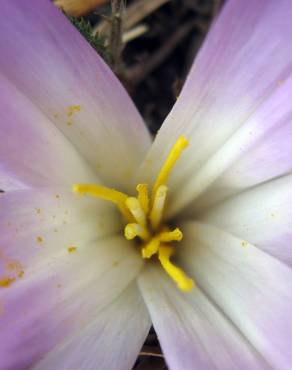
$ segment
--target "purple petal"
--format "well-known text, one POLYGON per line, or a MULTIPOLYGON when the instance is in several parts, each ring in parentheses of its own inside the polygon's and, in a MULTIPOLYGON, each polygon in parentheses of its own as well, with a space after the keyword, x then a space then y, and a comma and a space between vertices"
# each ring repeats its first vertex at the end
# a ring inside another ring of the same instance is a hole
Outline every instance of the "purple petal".
POLYGON ((15 188, 36 187, 45 187, 53 185, 67 185, 71 187, 73 183, 84 181, 84 182, 97 181, 99 180, 92 170, 68 140, 54 127, 46 116, 6 79, 0 76, 0 97, 2 105, 0 112, 0 134, 1 138, 0 155, 1 159, 0 168, 0 188, 7 191, 15 188))
POLYGON ((77 368, 79 370, 120 370, 127 370, 132 369, 137 357, 138 353, 141 348, 150 328, 150 322, 147 310, 135 283, 133 283, 125 290, 112 302, 89 324, 69 338, 62 346, 53 350, 32 369, 41 370, 46 370, 57 369, 64 370, 77 368))
MULTIPOLYGON (((6 211, 1 213, 0 224, 0 243, 1 247, 0 262, 0 297, 1 307, 0 324, 1 328, 0 337, 0 370, 23 369, 35 365, 50 351, 68 341, 83 329, 98 319, 98 315, 122 292, 137 275, 143 263, 141 258, 127 241, 120 236, 106 236, 116 230, 118 219, 113 218, 112 210, 104 206, 103 202, 94 202, 81 198, 73 203, 73 197, 63 192, 44 190, 37 192, 30 190, 5 193, 0 198, 0 207, 6 211)), ((107 345, 106 341, 100 351, 104 351, 107 345)), ((97 361, 96 357, 90 361, 97 361)))
POLYGON ((116 184, 125 185, 129 183, 133 171, 141 161, 150 144, 149 134, 141 118, 130 99, 110 70, 61 12, 57 10, 49 0, 33 0, 28 3, 21 0, 16 0, 3 3, 1 12, 2 20, 0 27, 0 46, 1 50, 0 61, 1 73, 8 79, 47 116, 84 156, 98 173, 102 179, 110 184, 116 184))

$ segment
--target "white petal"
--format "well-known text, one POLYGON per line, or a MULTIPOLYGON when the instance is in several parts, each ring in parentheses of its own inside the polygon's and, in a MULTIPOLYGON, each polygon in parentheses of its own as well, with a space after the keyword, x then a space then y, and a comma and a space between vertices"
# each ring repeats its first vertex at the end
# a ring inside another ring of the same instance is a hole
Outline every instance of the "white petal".
POLYGON ((274 258, 258 249, 251 244, 246 245, 245 241, 237 238, 212 226, 193 222, 183 226, 184 238, 180 244, 181 260, 187 271, 191 271, 198 284, 211 298, 237 327, 247 339, 267 361, 274 369, 289 370, 291 366, 292 314, 292 292, 291 288, 292 270, 274 258))
MULTIPOLYGON (((291 122, 291 68, 292 45, 289 36, 292 32, 291 13, 291 2, 282 0, 276 2, 260 0, 245 1, 241 0, 235 1, 231 0, 226 3, 222 12, 206 40, 191 71, 183 90, 176 104, 160 130, 141 170, 141 178, 145 177, 146 181, 153 181, 170 148, 181 134, 190 140, 190 146, 186 149, 172 173, 169 184, 173 197, 168 212, 173 215, 202 193, 242 155, 256 146, 269 130, 275 132, 284 121, 291 122), (276 114, 271 115, 272 105, 276 114)), ((280 156, 277 154, 270 171, 263 171, 255 179, 254 172, 249 174, 250 182, 263 181, 265 176, 272 177, 279 175, 279 169, 276 165, 280 156)), ((285 150, 286 163, 282 170, 292 169, 290 148, 286 145, 285 150)), ((285 138, 282 134, 279 143, 285 138)))
POLYGON ((264 369, 268 368, 265 362, 250 345, 241 334, 211 302, 197 286, 191 293, 181 293, 159 266, 145 269, 139 280, 139 286, 150 312, 151 317, 168 364, 171 370, 221 370, 264 369))
POLYGON ((133 283, 125 290, 111 303, 102 311, 97 315, 95 319, 70 338, 59 347, 53 350, 32 369, 39 370, 49 370, 54 369, 65 370, 69 369, 88 370, 130 370, 134 364, 140 349, 147 335, 150 328, 150 320, 146 308, 135 283, 133 283))
POLYGON ((203 221, 219 227, 237 236, 246 240, 288 264, 292 266, 292 183, 292 175, 288 175, 256 187, 231 198, 209 209, 203 215, 199 214, 198 218, 203 221))
POLYGON ((62 188, 44 188, 40 189, 32 189, 13 191, 0 194, 0 207, 2 211, 0 215, 0 229, 1 251, 9 254, 10 258, 21 259, 21 264, 26 264, 35 258, 43 259, 44 254, 48 253, 49 257, 54 252, 58 253, 60 245, 56 243, 56 239, 63 243, 63 248, 67 248, 71 245, 77 245, 79 241, 83 242, 84 238, 88 241, 100 238, 113 233, 121 229, 121 224, 117 210, 105 201, 83 197, 78 197, 69 190, 62 188))

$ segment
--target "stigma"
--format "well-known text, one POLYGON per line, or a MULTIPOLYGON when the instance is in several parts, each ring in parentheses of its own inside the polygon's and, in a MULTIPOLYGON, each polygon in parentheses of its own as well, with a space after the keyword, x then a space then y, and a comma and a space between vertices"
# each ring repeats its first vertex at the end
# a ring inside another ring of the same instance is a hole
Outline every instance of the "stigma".
POLYGON ((161 168, 154 184, 150 192, 148 184, 139 184, 135 187, 137 192, 136 196, 131 196, 117 190, 93 184, 76 184, 72 187, 74 192, 81 195, 88 195, 106 200, 115 204, 125 219, 124 235, 127 240, 137 239, 139 243, 141 255, 143 259, 148 260, 156 258, 169 276, 176 284, 179 289, 185 292, 189 291, 194 287, 194 282, 181 268, 177 266, 171 261, 171 257, 175 254, 176 248, 176 243, 182 240, 183 234, 179 228, 171 228, 164 223, 163 219, 166 203, 168 191, 167 182, 171 171, 184 150, 188 146, 188 141, 184 136, 180 136, 171 149, 164 163, 161 168))

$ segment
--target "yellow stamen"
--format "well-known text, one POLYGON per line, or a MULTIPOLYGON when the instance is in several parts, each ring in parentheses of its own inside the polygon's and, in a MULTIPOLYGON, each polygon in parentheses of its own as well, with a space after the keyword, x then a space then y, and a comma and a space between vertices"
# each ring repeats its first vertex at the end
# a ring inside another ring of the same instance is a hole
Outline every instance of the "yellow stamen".
POLYGON ((124 234, 127 240, 131 240, 135 238, 136 237, 140 237, 142 240, 147 241, 150 237, 150 235, 147 229, 138 224, 134 223, 129 223, 131 224, 127 224, 124 230, 124 234))
POLYGON ((178 288, 185 292, 186 292, 190 291, 193 287, 194 285, 194 281, 187 276, 180 268, 176 266, 171 262, 170 263, 170 258, 174 251, 173 247, 168 245, 160 245, 159 249, 159 253, 158 257, 162 266, 164 269, 168 274, 175 282, 177 284, 178 288))
POLYGON ((146 184, 138 184, 136 188, 136 189, 138 193, 138 199, 146 215, 148 214, 149 208, 149 200, 148 189, 148 185, 146 184))
MULTIPOLYGON (((73 186, 73 192, 83 195, 85 194, 104 199, 117 205, 119 209, 129 222, 124 229, 124 235, 127 240, 131 240, 137 237, 142 240, 141 254, 144 259, 149 259, 156 253, 163 268, 166 272, 177 285, 180 290, 187 292, 191 290, 194 285, 194 281, 185 274, 183 270, 173 264, 170 260, 175 251, 174 247, 168 243, 181 241, 183 236, 182 232, 177 228, 171 230, 162 223, 164 209, 166 204, 166 200, 168 189, 166 185, 170 172, 183 151, 189 143, 184 136, 181 136, 172 147, 158 175, 153 187, 150 198, 147 184, 138 184, 136 187, 137 193, 137 197, 130 197, 126 194, 117 190, 98 185, 90 184, 77 184, 73 186)), ((8 279, 0 281, 0 286, 7 286, 11 283, 8 279)), ((74 106, 71 113, 71 110, 67 115, 71 115, 79 110, 74 106)), ((67 248, 69 252, 76 251, 76 247, 72 246, 67 248)))
POLYGON ((182 241, 183 235, 179 228, 177 228, 172 231, 164 231, 159 234, 159 238, 161 242, 182 241))
POLYGON ((126 201, 126 204, 128 208, 134 217, 135 219, 141 226, 146 227, 146 216, 144 211, 138 199, 134 197, 128 197, 126 201))
POLYGON ((181 241, 183 236, 182 232, 177 228, 172 231, 163 231, 154 237, 142 248, 141 252, 144 259, 148 259, 152 257, 154 254, 158 253, 159 247, 161 243, 165 243, 175 241, 181 241))
POLYGON ((158 253, 160 242, 159 237, 155 237, 151 239, 150 242, 145 245, 141 250, 142 257, 145 259, 147 259, 151 258, 154 254, 158 253))
POLYGON ((131 222, 133 218, 126 205, 126 200, 128 199, 128 195, 119 191, 98 185, 92 184, 74 184, 73 187, 73 191, 78 194, 85 195, 89 195, 103 199, 111 202, 117 205, 122 214, 131 222))
POLYGON ((188 143, 188 141, 184 136, 180 136, 176 142, 171 149, 166 160, 161 168, 154 185, 153 188, 152 197, 154 197, 158 189, 162 184, 166 184, 169 174, 176 162, 179 158, 183 150, 187 147, 188 143))
POLYGON ((166 199, 167 192, 168 188, 164 185, 161 185, 157 190, 155 194, 151 211, 149 216, 151 224, 154 230, 158 227, 162 218, 164 208, 166 199))

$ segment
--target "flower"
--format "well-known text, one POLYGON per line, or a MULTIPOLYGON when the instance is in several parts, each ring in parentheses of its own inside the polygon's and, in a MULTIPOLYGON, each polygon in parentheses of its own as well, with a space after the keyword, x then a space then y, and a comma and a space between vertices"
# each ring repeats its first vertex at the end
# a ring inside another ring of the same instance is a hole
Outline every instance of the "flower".
POLYGON ((58 10, 46 0, 13 0, 3 2, 0 29, 1 108, 0 113, 0 187, 6 192, 0 196, 0 309, 0 369, 130 370, 153 321, 167 362, 171 370, 240 369, 291 369, 292 308, 291 300, 292 174, 291 74, 292 42, 291 3, 287 0, 274 1, 258 0, 229 0, 206 40, 191 70, 182 92, 153 143, 141 118, 115 77, 58 10), (189 143, 173 167, 166 182, 169 192, 162 223, 172 231, 178 226, 184 238, 173 247, 176 267, 197 284, 189 293, 180 290, 155 256, 149 261, 142 258, 139 246, 123 237, 125 224, 115 206, 102 199, 76 196, 71 189, 82 192, 81 184, 97 184, 134 197, 136 184, 153 184, 179 139, 189 143))

